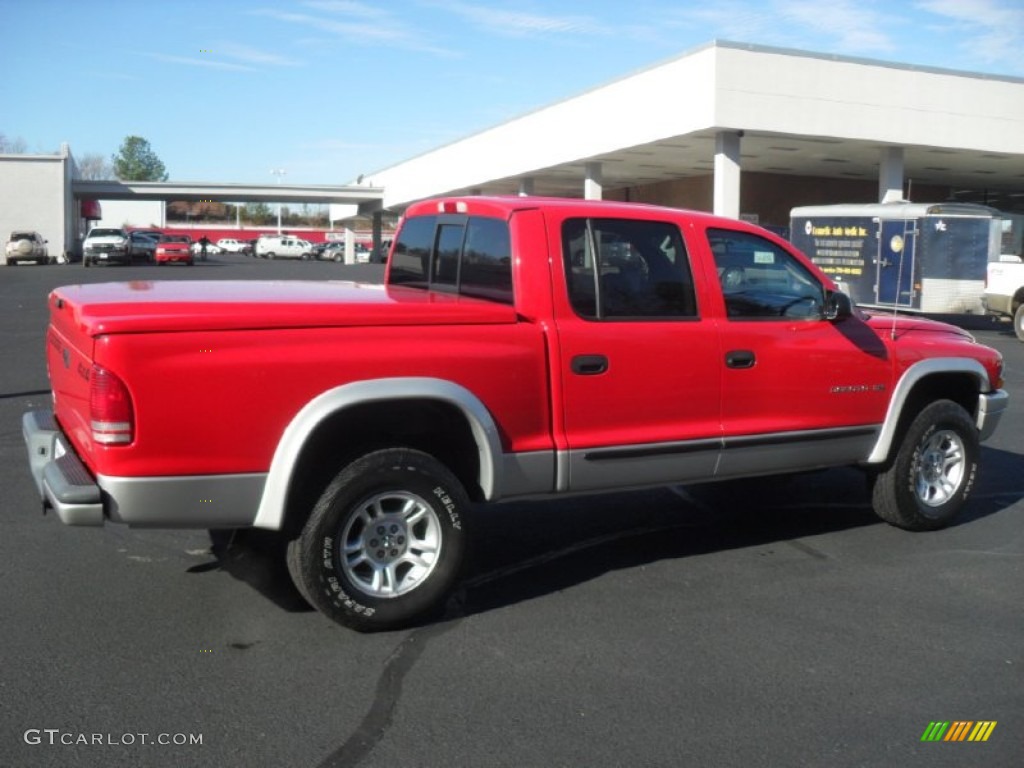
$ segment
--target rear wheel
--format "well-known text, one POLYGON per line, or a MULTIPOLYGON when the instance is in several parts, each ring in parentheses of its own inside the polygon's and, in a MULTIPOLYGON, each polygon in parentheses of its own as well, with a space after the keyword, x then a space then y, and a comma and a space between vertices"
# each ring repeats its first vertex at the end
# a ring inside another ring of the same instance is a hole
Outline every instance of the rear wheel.
POLYGON ((460 570, 465 538, 463 521, 469 503, 461 484, 448 469, 430 455, 411 449, 400 448, 375 451, 356 460, 342 470, 321 496, 299 536, 289 543, 287 563, 298 590, 313 605, 336 622, 361 632, 392 629, 410 624, 440 609, 460 570))
POLYGON ((1024 302, 1017 309, 1014 316, 1014 330, 1016 335, 1019 340, 1024 341, 1024 302))
POLYGON ((266 258, 272 260, 275 258, 275 254, 272 252, 270 252, 266 254, 266 258))
POLYGON ((978 432, 969 415, 960 405, 948 400, 939 400, 925 407, 910 424, 890 464, 875 477, 872 492, 873 506, 879 517, 895 526, 914 531, 934 530, 947 526, 964 505, 976 477, 979 448, 978 432))

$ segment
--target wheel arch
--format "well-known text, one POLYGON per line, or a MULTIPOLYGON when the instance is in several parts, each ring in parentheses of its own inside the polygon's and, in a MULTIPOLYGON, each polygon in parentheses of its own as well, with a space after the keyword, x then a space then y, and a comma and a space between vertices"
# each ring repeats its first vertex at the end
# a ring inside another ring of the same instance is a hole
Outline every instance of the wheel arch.
POLYGON ((502 486, 502 449, 498 428, 487 408, 472 392, 456 383, 438 378, 412 377, 359 381, 323 392, 304 406, 287 426, 275 451, 254 525, 259 528, 280 529, 287 523, 302 523, 292 515, 305 515, 343 464, 373 450, 387 446, 416 448, 432 454, 445 463, 464 485, 471 499, 496 500, 502 486), (354 440, 337 436, 354 435, 354 440))
POLYGON ((978 415, 978 395, 991 389, 988 374, 981 362, 968 358, 934 358, 917 362, 908 368, 898 382, 891 398, 885 419, 874 447, 867 460, 866 464, 881 464, 889 459, 893 447, 904 433, 916 414, 929 403, 941 399, 951 400, 962 406, 971 417, 976 419, 978 415))
POLYGON ((1024 285, 1016 290, 1012 298, 1010 310, 1011 314, 1015 313, 1019 306, 1024 303, 1024 285))

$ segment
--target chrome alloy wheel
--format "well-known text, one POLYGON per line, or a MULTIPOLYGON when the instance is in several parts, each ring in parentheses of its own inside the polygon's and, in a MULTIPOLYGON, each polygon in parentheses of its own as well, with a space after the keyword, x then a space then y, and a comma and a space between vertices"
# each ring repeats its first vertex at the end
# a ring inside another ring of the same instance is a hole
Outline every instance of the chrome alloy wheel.
POLYGON ((965 448, 961 439, 954 430, 940 430, 931 435, 921 447, 918 460, 914 469, 915 492, 920 502, 928 506, 939 507, 949 501, 959 488, 964 479, 965 461, 965 448))
POLYGON ((355 587, 371 597, 384 599, 398 597, 416 588, 428 578, 438 563, 442 544, 442 533, 438 518, 432 507, 419 496, 407 491, 391 491, 367 498, 351 516, 341 535, 341 550, 338 554, 344 573, 355 587))

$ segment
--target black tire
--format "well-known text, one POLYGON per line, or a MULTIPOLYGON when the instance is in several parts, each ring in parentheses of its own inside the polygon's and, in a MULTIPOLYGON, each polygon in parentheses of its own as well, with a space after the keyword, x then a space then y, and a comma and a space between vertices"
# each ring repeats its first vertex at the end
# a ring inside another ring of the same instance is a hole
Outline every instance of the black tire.
POLYGON ((275 254, 272 252, 268 252, 265 257, 266 258, 270 260, 272 260, 275 258, 275 254))
POLYGON ((964 505, 976 478, 978 457, 980 452, 978 431, 967 412, 959 404, 941 399, 925 407, 913 420, 903 436, 894 456, 882 471, 873 479, 872 498, 874 510, 881 519, 900 528, 913 531, 935 530, 948 526, 964 505))
POLYGON ((395 448, 372 452, 347 465, 323 492, 299 536, 288 544, 287 565, 298 590, 312 605, 339 624, 363 632, 401 628, 439 611, 460 572, 465 544, 464 521, 469 502, 464 490, 453 474, 432 456, 413 449, 395 448))
POLYGON ((342 254, 338 253, 333 257, 333 261, 337 263, 343 262, 343 258, 342 254))
POLYGON ((1017 337, 1020 341, 1024 341, 1024 302, 1017 309, 1014 316, 1014 330, 1017 337))
POLYGON ((90 260, 87 258, 83 258, 83 266, 87 268, 90 267, 90 260))

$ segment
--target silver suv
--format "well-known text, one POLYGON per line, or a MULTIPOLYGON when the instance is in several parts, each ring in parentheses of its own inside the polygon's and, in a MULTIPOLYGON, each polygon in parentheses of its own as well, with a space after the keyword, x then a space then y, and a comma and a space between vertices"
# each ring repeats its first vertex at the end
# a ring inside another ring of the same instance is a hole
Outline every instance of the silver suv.
POLYGON ((47 264, 49 259, 46 245, 47 241, 37 232, 31 231, 13 231, 5 247, 5 259, 7 265, 12 265, 21 261, 30 261, 40 264, 47 264))

